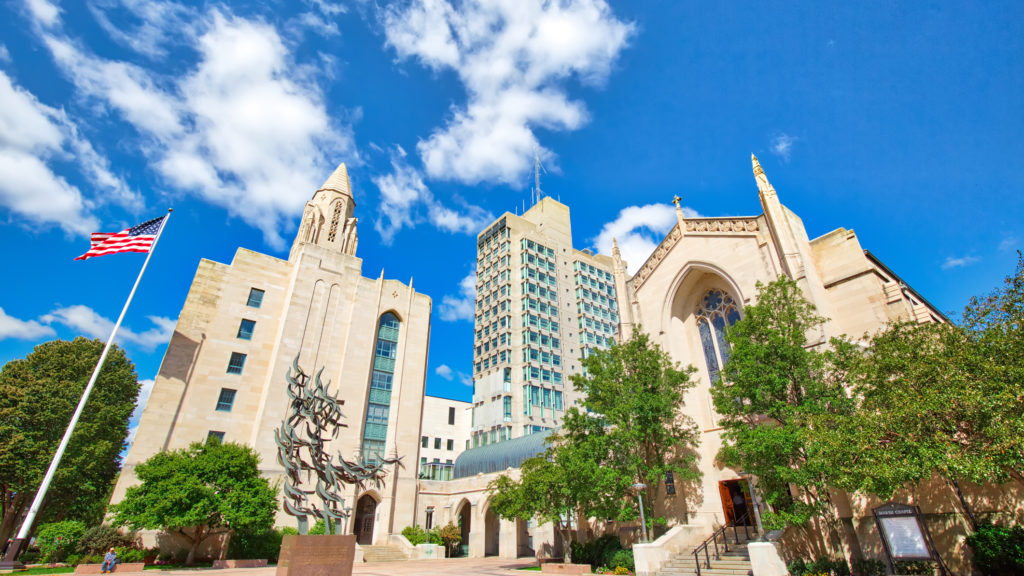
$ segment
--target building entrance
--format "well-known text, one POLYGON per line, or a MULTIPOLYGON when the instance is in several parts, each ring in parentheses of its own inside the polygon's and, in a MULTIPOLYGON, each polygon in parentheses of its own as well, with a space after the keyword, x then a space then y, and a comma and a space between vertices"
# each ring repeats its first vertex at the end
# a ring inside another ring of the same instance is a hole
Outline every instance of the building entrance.
POLYGON ((364 494, 357 502, 353 532, 357 539, 357 543, 361 545, 371 545, 373 537, 375 514, 377 503, 375 499, 369 494, 364 494))
POLYGON ((751 505, 752 501, 747 482, 739 479, 718 482, 722 503, 727 525, 731 524, 744 525, 754 525, 751 505))

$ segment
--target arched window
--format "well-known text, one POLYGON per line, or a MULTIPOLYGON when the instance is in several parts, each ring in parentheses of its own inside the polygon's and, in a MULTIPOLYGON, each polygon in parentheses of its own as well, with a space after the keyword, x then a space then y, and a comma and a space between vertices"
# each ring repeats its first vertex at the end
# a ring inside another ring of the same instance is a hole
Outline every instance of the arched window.
POLYGON ((336 201, 334 204, 332 217, 329 230, 328 239, 329 242, 333 242, 335 239, 340 221, 342 209, 342 205, 341 201, 336 201))
POLYGON ((720 290, 711 289, 700 300, 694 314, 696 318, 699 334, 707 368, 713 386, 720 378, 720 370, 729 359, 730 348, 725 339, 725 327, 735 324, 740 318, 737 305, 729 295, 720 290))
POLYGON ((367 407, 361 453, 365 463, 379 462, 384 456, 395 362, 397 351, 400 322, 395 314, 388 312, 381 316, 378 326, 374 360, 367 407))

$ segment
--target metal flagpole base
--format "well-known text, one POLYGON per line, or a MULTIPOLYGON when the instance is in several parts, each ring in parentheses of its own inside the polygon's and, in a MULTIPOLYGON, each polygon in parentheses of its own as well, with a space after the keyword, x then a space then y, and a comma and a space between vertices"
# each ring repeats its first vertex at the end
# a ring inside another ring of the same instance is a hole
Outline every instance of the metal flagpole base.
POLYGON ((24 539, 19 538, 15 538, 8 547, 6 553, 0 563, 0 572, 20 571, 26 569, 26 566, 21 562, 17 560, 22 548, 26 543, 24 539))

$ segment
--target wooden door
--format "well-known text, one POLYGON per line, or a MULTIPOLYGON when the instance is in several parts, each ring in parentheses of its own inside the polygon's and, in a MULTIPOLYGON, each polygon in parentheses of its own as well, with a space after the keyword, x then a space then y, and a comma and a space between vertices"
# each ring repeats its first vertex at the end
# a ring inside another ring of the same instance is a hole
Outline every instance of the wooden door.
POLYGON ((733 523, 735 519, 731 493, 727 482, 719 482, 720 495, 727 525, 733 523))

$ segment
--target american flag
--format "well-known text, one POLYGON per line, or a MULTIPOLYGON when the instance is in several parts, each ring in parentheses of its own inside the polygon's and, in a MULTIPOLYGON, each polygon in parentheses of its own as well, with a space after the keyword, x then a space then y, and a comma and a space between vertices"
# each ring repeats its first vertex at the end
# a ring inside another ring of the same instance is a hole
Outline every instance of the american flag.
POLYGON ((116 233, 105 233, 99 232, 91 234, 91 248, 85 253, 74 260, 83 260, 93 257, 124 252, 135 252, 146 253, 150 251, 166 217, 164 216, 143 223, 116 233))

